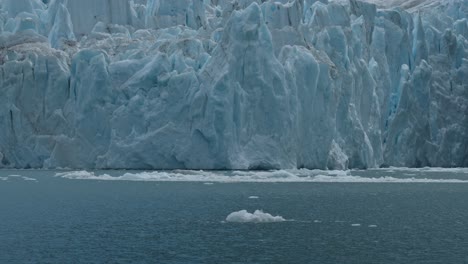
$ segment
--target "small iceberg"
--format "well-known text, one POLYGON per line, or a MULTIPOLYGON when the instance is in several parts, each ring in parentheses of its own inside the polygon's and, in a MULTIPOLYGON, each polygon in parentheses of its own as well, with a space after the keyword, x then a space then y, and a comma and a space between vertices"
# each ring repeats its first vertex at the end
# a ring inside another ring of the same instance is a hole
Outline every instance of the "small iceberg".
POLYGON ((240 211, 234 212, 228 215, 226 219, 227 222, 246 223, 250 222, 255 223, 264 223, 279 222, 283 222, 287 220, 280 216, 273 216, 269 213, 265 213, 261 210, 256 210, 253 214, 248 212, 247 210, 242 210, 240 211))

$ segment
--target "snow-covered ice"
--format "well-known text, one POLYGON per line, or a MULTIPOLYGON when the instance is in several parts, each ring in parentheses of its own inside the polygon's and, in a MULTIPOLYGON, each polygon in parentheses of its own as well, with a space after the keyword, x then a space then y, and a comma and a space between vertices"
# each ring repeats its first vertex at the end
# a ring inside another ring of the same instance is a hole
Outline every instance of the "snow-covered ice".
MULTIPOLYGON (((377 168, 381 166, 412 167, 468 167, 468 0, 367 0, 186 0, 170 1, 148 0, 135 1, 123 0, 2 0, 0 6, 0 168, 49 168, 98 169, 102 168, 157 169, 322 169, 377 168)), ((164 173, 124 176, 132 179, 165 178, 164 173)), ((292 175, 280 170, 266 178, 293 179, 292 175)), ((342 181, 365 181, 356 177, 343 176, 342 181)), ((397 182, 402 180, 389 178, 386 182, 397 182)), ((326 176, 314 180, 327 182, 326 176)), ((262 180, 266 175, 256 174, 262 180)))
POLYGON ((287 220, 282 217, 283 216, 274 216, 268 213, 266 213, 260 210, 256 210, 255 212, 251 213, 250 213, 246 210, 242 210, 240 211, 234 212, 228 215, 226 219, 227 222, 246 223, 264 223, 279 222, 283 222, 287 220))

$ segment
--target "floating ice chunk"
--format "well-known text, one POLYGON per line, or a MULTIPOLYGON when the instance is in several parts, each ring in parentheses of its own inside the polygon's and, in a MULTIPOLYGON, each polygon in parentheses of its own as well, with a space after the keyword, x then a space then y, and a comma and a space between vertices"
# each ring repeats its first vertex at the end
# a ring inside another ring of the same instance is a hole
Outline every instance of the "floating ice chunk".
POLYGON ((242 210, 240 211, 234 212, 228 215, 226 219, 227 222, 248 223, 247 222, 259 223, 278 222, 283 222, 287 220, 282 217, 283 216, 273 216, 260 210, 256 210, 253 214, 248 212, 247 210, 242 210))
POLYGON ((212 172, 180 170, 174 171, 157 171, 149 172, 127 173, 120 176, 113 176, 106 174, 97 175, 93 172, 83 171, 74 171, 59 173, 55 176, 69 179, 82 180, 128 181, 148 181, 171 182, 214 182, 231 183, 254 182, 283 183, 294 182, 325 183, 423 183, 468 183, 468 180, 462 179, 441 179, 419 178, 374 177, 365 177, 348 175, 347 173, 341 173, 335 172, 329 173, 325 171, 321 171, 319 175, 317 171, 298 170, 284 171, 286 170, 276 171, 250 171, 234 172, 230 173, 226 172, 212 172), (336 173, 339 175, 332 175, 336 173))

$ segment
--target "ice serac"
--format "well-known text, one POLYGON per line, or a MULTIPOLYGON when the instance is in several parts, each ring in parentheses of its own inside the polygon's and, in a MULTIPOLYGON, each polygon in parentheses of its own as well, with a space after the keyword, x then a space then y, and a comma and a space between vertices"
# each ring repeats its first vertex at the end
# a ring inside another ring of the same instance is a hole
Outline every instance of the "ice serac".
POLYGON ((205 7, 203 0, 186 0, 170 1, 152 0, 148 0, 145 21, 147 27, 165 28, 172 26, 187 26, 196 29, 206 26, 205 7))
MULTIPOLYGON (((109 24, 127 25, 132 26, 134 21, 132 19, 135 14, 132 11, 131 1, 126 0, 67 0, 67 6, 70 11, 71 17, 73 23, 75 34, 79 36, 82 36, 90 33, 94 26, 98 22, 103 22, 109 24)), ((54 0, 59 1, 61 0, 54 0)))
POLYGON ((0 168, 57 168, 208 169, 279 169, 302 168, 337 169, 397 166, 417 167, 426 166, 468 166, 468 2, 464 0, 371 1, 347 0, 197 0, 166 1, 154 0, 60 0, 44 1, 0 0, 0 168))
POLYGON ((50 155, 60 135, 70 133, 70 129, 62 111, 67 100, 69 74, 66 56, 63 52, 49 48, 46 39, 40 39, 33 35, 21 35, 17 34, 1 40, 3 45, 7 44, 7 58, 2 57, 4 61, 1 67, 1 77, 0 86, 2 90, 0 123, 1 127, 0 134, 0 147, 3 157, 1 162, 3 167, 31 168, 44 166, 44 162, 50 155), (17 38, 26 39, 38 42, 23 44, 13 44, 18 42, 17 38))
POLYGON ((215 142, 213 153, 219 160, 220 164, 225 164, 227 168, 278 168, 295 166, 295 153, 291 142, 294 137, 291 115, 290 95, 286 83, 284 69, 274 55, 271 35, 264 21, 260 7, 254 3, 242 11, 234 11, 224 30, 224 34, 219 44, 213 52, 212 57, 206 64, 201 74, 201 90, 197 96, 198 101, 206 100, 205 107, 200 114, 203 118, 197 128, 203 137, 215 142), (270 118, 265 118, 267 114, 270 118))
POLYGON ((53 48, 57 48, 61 45, 66 41, 74 41, 75 37, 73 29, 73 24, 72 24, 70 15, 67 8, 63 4, 59 4, 57 8, 57 12, 54 19, 52 27, 49 34, 49 40, 50 44, 53 48))

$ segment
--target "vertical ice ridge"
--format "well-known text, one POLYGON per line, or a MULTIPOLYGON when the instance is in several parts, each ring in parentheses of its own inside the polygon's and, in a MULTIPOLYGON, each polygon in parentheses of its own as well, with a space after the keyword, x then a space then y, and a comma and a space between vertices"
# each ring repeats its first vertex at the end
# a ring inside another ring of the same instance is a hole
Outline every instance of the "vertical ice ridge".
POLYGON ((45 167, 168 169, 179 168, 204 169, 339 168, 370 168, 384 165, 401 166, 468 166, 468 43, 467 2, 462 0, 409 2, 358 1, 244 0, 187 0, 179 1, 141 0, 78 0, 26 1, 8 0, 0 3, 0 128, 0 167, 34 168, 45 167), (401 3, 400 8, 388 8, 401 3))

